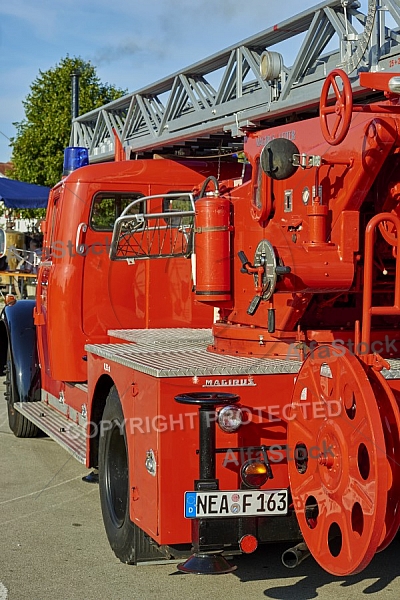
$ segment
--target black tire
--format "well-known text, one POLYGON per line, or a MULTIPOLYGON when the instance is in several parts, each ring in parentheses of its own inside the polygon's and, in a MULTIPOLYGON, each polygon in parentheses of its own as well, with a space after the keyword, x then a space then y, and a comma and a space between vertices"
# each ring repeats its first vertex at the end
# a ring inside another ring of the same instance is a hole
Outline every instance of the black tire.
POLYGON ((129 472, 126 437, 123 412, 116 388, 112 387, 107 398, 102 420, 108 426, 100 428, 99 455, 99 486, 101 506, 105 530, 111 547, 115 554, 124 564, 135 564, 141 560, 152 560, 165 558, 165 555, 158 551, 157 543, 151 541, 143 531, 130 520, 129 511, 129 472))
POLYGON ((5 396, 7 403, 9 427, 16 437, 21 438, 30 438, 38 436, 39 428, 14 408, 14 404, 19 401, 19 398, 15 388, 15 371, 10 348, 8 345, 5 373, 6 374, 5 383, 5 388, 6 386, 5 396))

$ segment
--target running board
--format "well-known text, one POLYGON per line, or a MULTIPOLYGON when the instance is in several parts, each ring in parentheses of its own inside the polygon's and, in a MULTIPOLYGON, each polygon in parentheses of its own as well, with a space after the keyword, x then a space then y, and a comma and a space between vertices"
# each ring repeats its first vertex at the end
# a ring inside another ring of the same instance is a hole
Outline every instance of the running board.
POLYGON ((31 402, 15 403, 14 408, 25 417, 76 458, 81 464, 86 464, 86 433, 83 427, 68 419, 46 403, 41 401, 37 402, 31 402))

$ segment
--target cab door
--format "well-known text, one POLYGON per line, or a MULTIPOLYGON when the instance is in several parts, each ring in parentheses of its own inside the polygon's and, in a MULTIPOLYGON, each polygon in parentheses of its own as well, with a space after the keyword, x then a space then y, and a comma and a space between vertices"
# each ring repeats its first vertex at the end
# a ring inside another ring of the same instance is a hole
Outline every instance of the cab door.
MULTIPOLYGON (((109 255, 115 220, 127 206, 144 195, 141 191, 111 191, 98 190, 93 195, 87 230, 83 238, 82 251, 84 256, 82 316, 83 330, 90 340, 102 340, 110 329, 142 327, 146 312, 145 298, 146 280, 146 266, 143 260, 131 265, 126 261, 111 261, 109 255)), ((137 213, 144 210, 139 202, 132 210, 137 213)))
POLYGON ((56 233, 59 227, 61 212, 61 198, 60 187, 55 191, 53 190, 50 194, 46 218, 42 225, 42 229, 44 233, 44 243, 42 259, 38 269, 38 273, 36 295, 36 306, 34 310, 34 321, 36 328, 40 363, 42 372, 51 378, 50 361, 50 353, 48 313, 48 295, 49 283, 52 279, 53 255, 53 247, 57 237, 56 233))

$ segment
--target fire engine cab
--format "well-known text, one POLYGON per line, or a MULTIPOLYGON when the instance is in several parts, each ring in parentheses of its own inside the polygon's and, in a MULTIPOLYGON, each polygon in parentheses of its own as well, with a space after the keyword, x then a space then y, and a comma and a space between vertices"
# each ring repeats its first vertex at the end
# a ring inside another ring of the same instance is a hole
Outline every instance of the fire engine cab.
POLYGON ((21 300, 6 305, 1 322, 10 427, 18 437, 34 436, 41 429, 89 468, 98 469, 104 526, 113 552, 125 563, 182 557, 179 570, 190 573, 227 573, 236 568, 224 556, 254 551, 260 543, 288 541, 283 563, 295 567, 310 553, 325 570, 339 576, 360 572, 396 535, 400 522, 400 328, 400 208, 400 45, 400 1, 387 0, 384 12, 376 0, 369 0, 365 13, 358 1, 326 0, 316 6, 170 78, 73 121, 71 148, 88 155, 88 164, 71 171, 51 192, 44 230, 44 246, 35 301, 21 300), (274 46, 300 35, 299 50, 291 68, 274 46), (214 90, 207 75, 223 70, 220 86, 214 90), (167 103, 159 98, 169 89, 167 103))

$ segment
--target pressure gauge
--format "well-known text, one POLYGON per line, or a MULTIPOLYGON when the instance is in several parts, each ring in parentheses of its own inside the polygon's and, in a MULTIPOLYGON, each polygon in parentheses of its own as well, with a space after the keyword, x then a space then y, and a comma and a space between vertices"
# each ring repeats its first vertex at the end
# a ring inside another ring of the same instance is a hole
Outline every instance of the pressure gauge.
POLYGON ((271 243, 267 240, 261 240, 256 249, 254 259, 254 267, 259 268, 261 265, 264 269, 261 277, 262 281, 259 282, 259 277, 258 273, 254 273, 255 287, 262 286, 262 291, 261 296, 262 300, 268 300, 274 292, 277 280, 277 262, 274 250, 271 243))

